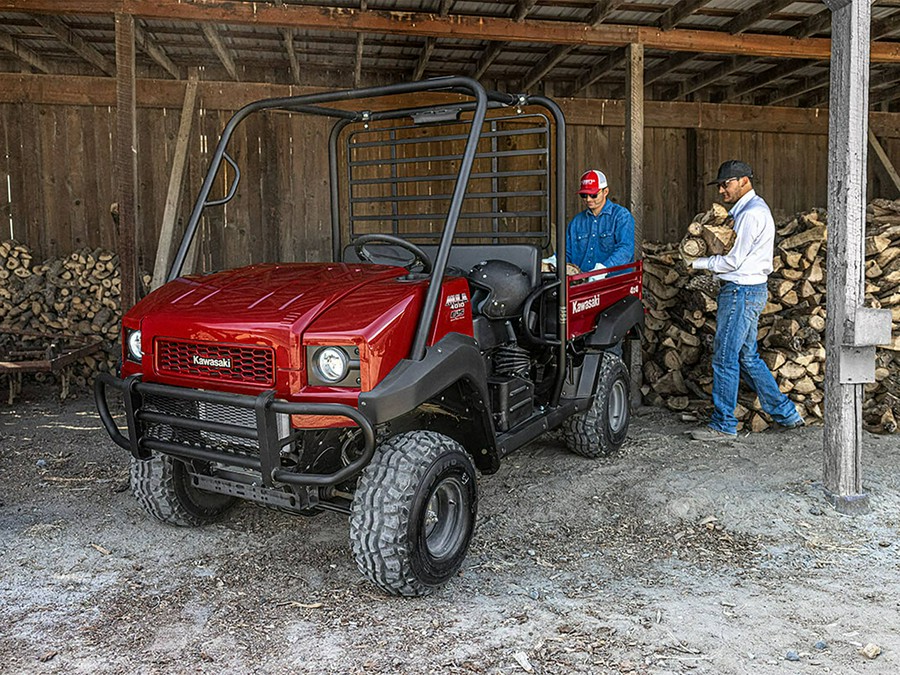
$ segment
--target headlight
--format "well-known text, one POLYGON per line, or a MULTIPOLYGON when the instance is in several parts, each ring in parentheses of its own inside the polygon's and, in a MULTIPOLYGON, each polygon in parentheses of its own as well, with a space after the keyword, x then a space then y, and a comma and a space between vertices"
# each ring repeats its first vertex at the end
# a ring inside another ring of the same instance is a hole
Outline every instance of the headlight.
POLYGON ((321 386, 359 388, 361 384, 360 359, 359 348, 352 345, 311 345, 306 347, 306 358, 308 383, 312 386, 321 386))
POLYGON ((343 349, 336 347, 326 347, 319 350, 314 357, 314 361, 317 373, 322 380, 331 383, 335 383, 344 379, 348 373, 349 365, 349 357, 343 349))
POLYGON ((133 360, 139 363, 141 362, 143 353, 142 351, 141 332, 140 330, 134 330, 130 331, 126 329, 126 344, 129 357, 133 360))

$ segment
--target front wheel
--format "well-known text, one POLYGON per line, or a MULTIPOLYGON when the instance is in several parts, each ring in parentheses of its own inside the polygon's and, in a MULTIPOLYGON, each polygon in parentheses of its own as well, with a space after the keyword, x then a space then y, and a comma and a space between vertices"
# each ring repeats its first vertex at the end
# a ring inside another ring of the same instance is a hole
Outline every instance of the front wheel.
POLYGON ((477 509, 476 473, 471 458, 456 441, 435 432, 415 431, 397 435, 383 443, 361 478, 351 507, 350 536, 355 559, 362 574, 391 595, 420 596, 429 594, 456 574, 464 559, 473 533, 477 509))
POLYGON ((620 358, 610 353, 605 353, 600 367, 593 403, 590 408, 567 419, 563 426, 563 437, 567 447, 571 451, 582 456, 592 458, 607 456, 617 451, 625 441, 630 421, 630 382, 627 369, 620 358))
POLYGON ((237 500, 233 497, 204 491, 194 485, 188 466, 182 461, 166 455, 155 455, 147 460, 131 459, 130 482, 131 490, 141 507, 150 515, 163 522, 184 527, 204 525, 215 520, 231 507, 237 500))

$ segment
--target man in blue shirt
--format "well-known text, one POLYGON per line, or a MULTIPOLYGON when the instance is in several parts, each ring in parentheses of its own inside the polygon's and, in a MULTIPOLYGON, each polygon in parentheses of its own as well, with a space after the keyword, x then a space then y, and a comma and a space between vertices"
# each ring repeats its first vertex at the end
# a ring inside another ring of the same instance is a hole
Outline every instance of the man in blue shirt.
POLYGON ((567 228, 566 251, 567 262, 574 264, 583 272, 623 265, 634 261, 634 218, 626 208, 607 200, 609 191, 606 176, 598 170, 589 170, 582 175, 578 192, 586 207, 570 221, 567 228))

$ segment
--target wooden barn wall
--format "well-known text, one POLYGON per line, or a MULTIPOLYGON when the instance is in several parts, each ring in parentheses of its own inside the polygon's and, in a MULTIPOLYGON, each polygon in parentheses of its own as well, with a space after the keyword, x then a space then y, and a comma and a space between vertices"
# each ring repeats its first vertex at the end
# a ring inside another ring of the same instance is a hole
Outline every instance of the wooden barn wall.
MULTIPOLYGON (((114 162, 115 111, 111 107, 0 103, 0 240, 11 236, 35 250, 36 259, 65 255, 82 247, 115 248, 115 228, 108 209, 115 199, 114 162)), ((300 260, 324 259, 330 256, 330 214, 327 166, 327 121, 286 115, 258 119, 241 131, 232 142, 232 155, 247 170, 233 201, 224 209, 211 209, 202 226, 199 268, 212 269, 275 257, 300 260)), ((706 209, 716 198, 716 190, 706 186, 721 161, 732 156, 747 160, 757 171, 757 188, 777 213, 785 215, 826 205, 827 136, 823 135, 660 128, 645 129, 645 240, 678 240, 694 213, 706 209)), ((180 117, 178 108, 138 108, 138 172, 139 266, 144 271, 152 270, 180 117)), ((583 207, 574 191, 583 169, 598 168, 608 175, 613 200, 624 202, 624 128, 569 125, 567 218, 583 207)), ((229 113, 199 108, 195 115, 179 221, 182 225, 188 217, 207 162, 229 113)), ((870 150, 869 198, 900 196, 870 150)), ((896 166, 900 164, 900 138, 885 138, 881 142, 896 166)), ((228 169, 217 180, 220 196, 232 179, 228 169)))
MULTIPOLYGON (((827 136, 823 135, 656 128, 647 128, 644 141, 644 238, 649 241, 678 241, 695 213, 707 210, 718 197, 716 188, 705 184, 714 178, 719 164, 726 159, 739 158, 749 163, 755 170, 754 186, 770 205, 777 218, 827 205, 827 136)), ((625 204, 624 128, 618 127, 570 126, 567 183, 576 187, 580 173, 587 168, 601 169, 607 175, 612 200, 625 204)), ((874 153, 870 153, 869 198, 880 197, 896 198, 900 196, 888 180, 873 180, 874 153)), ((896 163, 900 158, 900 144, 893 138, 883 144, 896 163)), ((573 213, 583 207, 575 194, 567 199, 567 213, 573 213)))

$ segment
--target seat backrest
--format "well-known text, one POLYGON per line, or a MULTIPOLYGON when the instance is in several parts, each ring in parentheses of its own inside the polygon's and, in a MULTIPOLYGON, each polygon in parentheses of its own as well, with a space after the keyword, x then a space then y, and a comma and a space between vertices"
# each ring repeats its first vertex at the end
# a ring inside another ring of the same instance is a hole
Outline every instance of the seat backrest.
MULTIPOLYGON (((513 264, 522 269, 528 277, 533 289, 541 283, 541 251, 536 245, 516 243, 491 245, 481 244, 458 244, 451 247, 448 266, 457 268, 467 273, 476 265, 487 260, 504 260, 513 264)), ((399 247, 383 244, 370 244, 366 247, 376 254, 380 249, 392 257, 405 255, 399 247)), ((361 262, 354 247, 351 243, 345 247, 343 257, 345 262, 361 262)), ((434 260, 437 254, 437 245, 425 245, 419 247, 434 260)))

